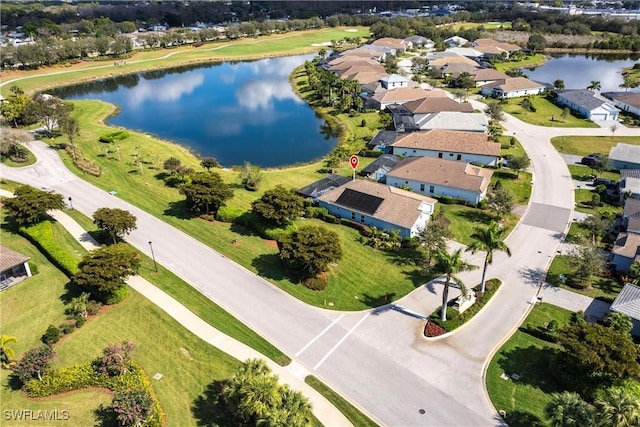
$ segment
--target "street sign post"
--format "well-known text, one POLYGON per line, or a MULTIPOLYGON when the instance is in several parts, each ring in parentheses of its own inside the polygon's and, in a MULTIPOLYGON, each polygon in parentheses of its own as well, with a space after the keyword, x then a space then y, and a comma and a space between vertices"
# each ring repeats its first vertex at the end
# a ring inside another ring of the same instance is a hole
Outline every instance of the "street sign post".
POLYGON ((350 166, 352 167, 353 173, 353 180, 355 180, 355 172, 359 163, 359 159, 358 156, 354 155, 351 155, 349 159, 350 166))

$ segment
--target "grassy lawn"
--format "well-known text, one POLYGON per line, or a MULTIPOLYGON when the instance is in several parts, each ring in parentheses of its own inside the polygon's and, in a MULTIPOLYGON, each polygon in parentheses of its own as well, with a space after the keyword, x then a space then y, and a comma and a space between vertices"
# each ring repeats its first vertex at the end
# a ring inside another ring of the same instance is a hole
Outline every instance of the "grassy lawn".
POLYGON ((575 288, 569 285, 566 279, 572 274, 573 270, 569 256, 565 255, 558 255, 554 257, 547 274, 547 282, 565 289, 593 298, 597 298, 611 302, 616 298, 622 287, 617 281, 611 278, 602 276, 593 276, 593 289, 590 290, 586 289, 575 288), (564 275, 565 281, 561 280, 560 275, 564 275))
POLYGON ((621 213, 623 209, 622 205, 608 203, 601 198, 600 206, 594 208, 592 205, 592 198, 595 193, 593 190, 583 189, 578 189, 574 191, 575 197, 576 209, 577 211, 589 214, 602 214, 614 216, 621 213))
MULTIPOLYGON (((443 213, 444 217, 450 222, 449 229, 453 235, 453 240, 468 245, 473 242, 469 236, 474 233, 476 228, 486 227, 489 223, 496 220, 495 216, 490 211, 459 205, 451 204, 447 205, 443 204, 438 204, 443 213)), ((510 229, 514 227, 517 221, 516 216, 512 216, 503 220, 503 224, 510 229)))
POLYGON ((575 164, 567 165, 573 179, 581 181, 586 181, 586 185, 593 182, 595 176, 602 178, 609 179, 616 182, 620 180, 620 174, 616 172, 607 171, 600 173, 588 166, 575 164))
POLYGON ((375 427, 379 425, 376 423, 352 405, 341 396, 328 387, 317 378, 314 376, 310 375, 305 378, 305 382, 319 392, 333 404, 354 426, 363 427, 375 427))
POLYGON ((5 165, 11 167, 24 167, 29 166, 35 163, 36 159, 32 152, 28 148, 23 145, 22 148, 26 151, 27 155, 27 159, 22 162, 16 162, 10 158, 5 156, 1 157, 0 161, 5 165))
POLYGON ((491 184, 492 186, 499 181, 503 187, 509 189, 514 194, 517 204, 527 204, 531 195, 532 187, 532 173, 523 171, 519 172, 504 168, 503 169, 495 171, 493 175, 491 184))
POLYGON ((530 328, 545 327, 549 321, 555 319, 561 327, 568 323, 571 315, 570 311, 551 305, 543 303, 534 307, 524 322, 522 327, 503 345, 490 362, 486 373, 487 389, 490 397, 496 409, 506 411, 506 422, 513 427, 530 427, 547 425, 544 415, 544 408, 551 398, 550 393, 563 391, 552 379, 548 366, 550 358, 557 346, 553 344, 535 337, 524 331, 530 328), (517 373, 521 377, 517 380, 500 378, 503 373, 510 375, 517 373))
POLYGON ((504 158, 508 156, 518 157, 519 156, 526 155, 526 151, 522 147, 519 141, 515 137, 503 135, 499 137, 497 141, 501 144, 500 156, 504 158))
POLYGON ((529 54, 519 60, 509 59, 505 62, 498 62, 494 63, 494 66, 497 71, 504 72, 507 70, 517 68, 528 68, 544 64, 545 60, 544 56, 541 54, 529 54))
POLYGON ((477 29, 478 27, 482 27, 486 30, 493 30, 502 29, 506 30, 511 29, 511 22, 483 22, 479 23, 473 22, 466 22, 462 23, 457 23, 450 26, 457 31, 465 30, 470 29, 477 29))
POLYGON ((619 143, 636 145, 640 145, 640 136, 615 136, 611 137, 607 136, 562 136, 552 138, 551 142, 559 153, 561 153, 585 156, 592 153, 597 153, 605 155, 609 154, 611 148, 619 143))
POLYGON ((591 128, 600 128, 594 123, 578 117, 571 115, 563 119, 561 116, 563 109, 554 104, 544 96, 532 96, 530 98, 531 104, 535 107, 536 112, 527 111, 521 105, 523 98, 516 98, 507 100, 504 104, 504 112, 511 114, 515 117, 527 123, 535 125, 553 127, 568 127, 591 128), (553 116, 554 120, 550 121, 553 116))
POLYGON ((325 28, 264 36, 257 38, 248 38, 232 41, 219 41, 208 43, 196 49, 192 46, 182 46, 177 48, 137 51, 126 60, 126 65, 113 67, 113 58, 95 61, 83 61, 78 64, 58 64, 52 67, 29 71, 9 71, 2 74, 5 81, 23 77, 27 78, 2 87, 1 94, 6 96, 11 85, 15 84, 28 93, 37 90, 118 75, 154 69, 168 68, 191 63, 264 58, 272 56, 297 55, 317 52, 323 43, 348 38, 359 37, 366 38, 370 36, 369 27, 338 27, 336 28, 325 28), (45 76, 40 75, 45 73, 52 74, 45 76))

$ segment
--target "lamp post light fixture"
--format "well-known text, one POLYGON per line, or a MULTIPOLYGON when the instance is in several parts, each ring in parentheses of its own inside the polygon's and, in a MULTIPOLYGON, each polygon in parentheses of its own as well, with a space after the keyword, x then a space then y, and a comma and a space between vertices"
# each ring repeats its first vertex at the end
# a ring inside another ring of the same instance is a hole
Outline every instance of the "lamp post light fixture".
POLYGON ((70 206, 70 209, 73 210, 72 198, 70 195, 68 198, 70 206))
POLYGON ((151 251, 152 257, 154 263, 154 267, 156 274, 158 271, 158 267, 156 262, 154 253, 152 243, 152 241, 147 242, 149 243, 151 251))

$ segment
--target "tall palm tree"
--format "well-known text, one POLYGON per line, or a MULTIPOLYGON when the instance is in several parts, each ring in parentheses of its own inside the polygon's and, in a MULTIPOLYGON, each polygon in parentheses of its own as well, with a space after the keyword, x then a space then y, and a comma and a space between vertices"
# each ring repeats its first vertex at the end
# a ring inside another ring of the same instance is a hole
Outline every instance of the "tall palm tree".
POLYGON ((601 89, 601 83, 602 82, 593 80, 587 88, 589 90, 594 92, 601 89))
POLYGON ((565 392, 561 393, 554 393, 552 399, 545 408, 545 413, 554 427, 581 427, 588 426, 593 424, 593 411, 589 405, 581 399, 580 395, 574 392, 565 392))
POLYGON ((452 253, 445 251, 439 251, 435 253, 436 264, 435 269, 445 275, 445 283, 443 293, 443 302, 441 314, 441 320, 446 321, 446 311, 448 300, 449 288, 451 281, 455 282, 461 290, 464 295, 467 292, 462 281, 455 275, 461 272, 473 270, 478 267, 465 262, 462 258, 460 249, 452 253))
POLYGON ((609 389, 605 395, 597 399, 595 403, 599 410, 598 417, 601 424, 614 427, 630 427, 640 425, 640 399, 628 392, 622 389, 609 389))
POLYGON ((8 345, 17 342, 17 339, 14 337, 6 335, 1 335, 0 340, 0 360, 2 368, 8 369, 11 365, 15 358, 15 353, 13 349, 8 345))
POLYGON ((510 258, 511 254, 510 248, 504 243, 504 238, 507 230, 494 221, 486 228, 476 228, 474 233, 470 236, 474 241, 465 249, 475 254, 477 251, 485 251, 486 253, 483 269, 481 284, 481 292, 485 292, 485 284, 487 268, 493 261, 493 253, 496 251, 500 251, 505 252, 510 258))

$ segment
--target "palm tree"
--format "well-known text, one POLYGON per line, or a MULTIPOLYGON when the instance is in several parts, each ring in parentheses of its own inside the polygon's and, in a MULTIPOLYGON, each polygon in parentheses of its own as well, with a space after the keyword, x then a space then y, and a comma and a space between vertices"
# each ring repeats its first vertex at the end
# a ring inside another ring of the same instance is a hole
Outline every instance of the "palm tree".
POLYGON ((623 83, 619 85, 619 88, 624 88, 626 93, 630 88, 635 88, 639 86, 640 82, 636 81, 636 80, 629 76, 623 76, 623 83))
POLYGON ((554 393, 551 400, 545 408, 545 413, 551 422, 551 425, 555 427, 568 427, 572 426, 579 427, 588 426, 592 424, 593 418, 593 411, 589 405, 581 399, 580 395, 574 392, 565 392, 561 393, 554 393))
POLYGON ((9 344, 18 342, 15 337, 5 335, 1 335, 0 340, 0 360, 2 368, 9 369, 15 358, 15 353, 13 349, 9 345, 9 344))
POLYGON ((510 248, 504 243, 504 239, 507 229, 500 226, 497 222, 493 221, 487 228, 476 228, 475 232, 470 237, 475 241, 465 249, 475 254, 477 251, 485 251, 486 253, 483 269, 481 285, 481 292, 485 292, 485 283, 487 267, 493 262, 493 255, 494 251, 500 251, 505 252, 510 258, 511 254, 510 248))
POLYGON ((459 249, 451 254, 446 251, 439 251, 435 253, 435 257, 436 261, 435 270, 445 275, 445 283, 443 293, 443 302, 441 314, 441 320, 446 322, 446 311, 448 300, 449 287, 452 280, 456 283, 464 295, 467 291, 462 281, 454 275, 458 273, 471 270, 477 268, 476 266, 466 263, 461 256, 461 249, 459 249))
POLYGON ((594 92, 601 89, 601 85, 600 81, 597 81, 593 80, 587 88, 589 90, 594 92))
POLYGON ((614 427, 630 427, 640 425, 640 399, 623 389, 609 389, 605 395, 595 400, 595 403, 599 410, 598 417, 601 424, 614 427))

